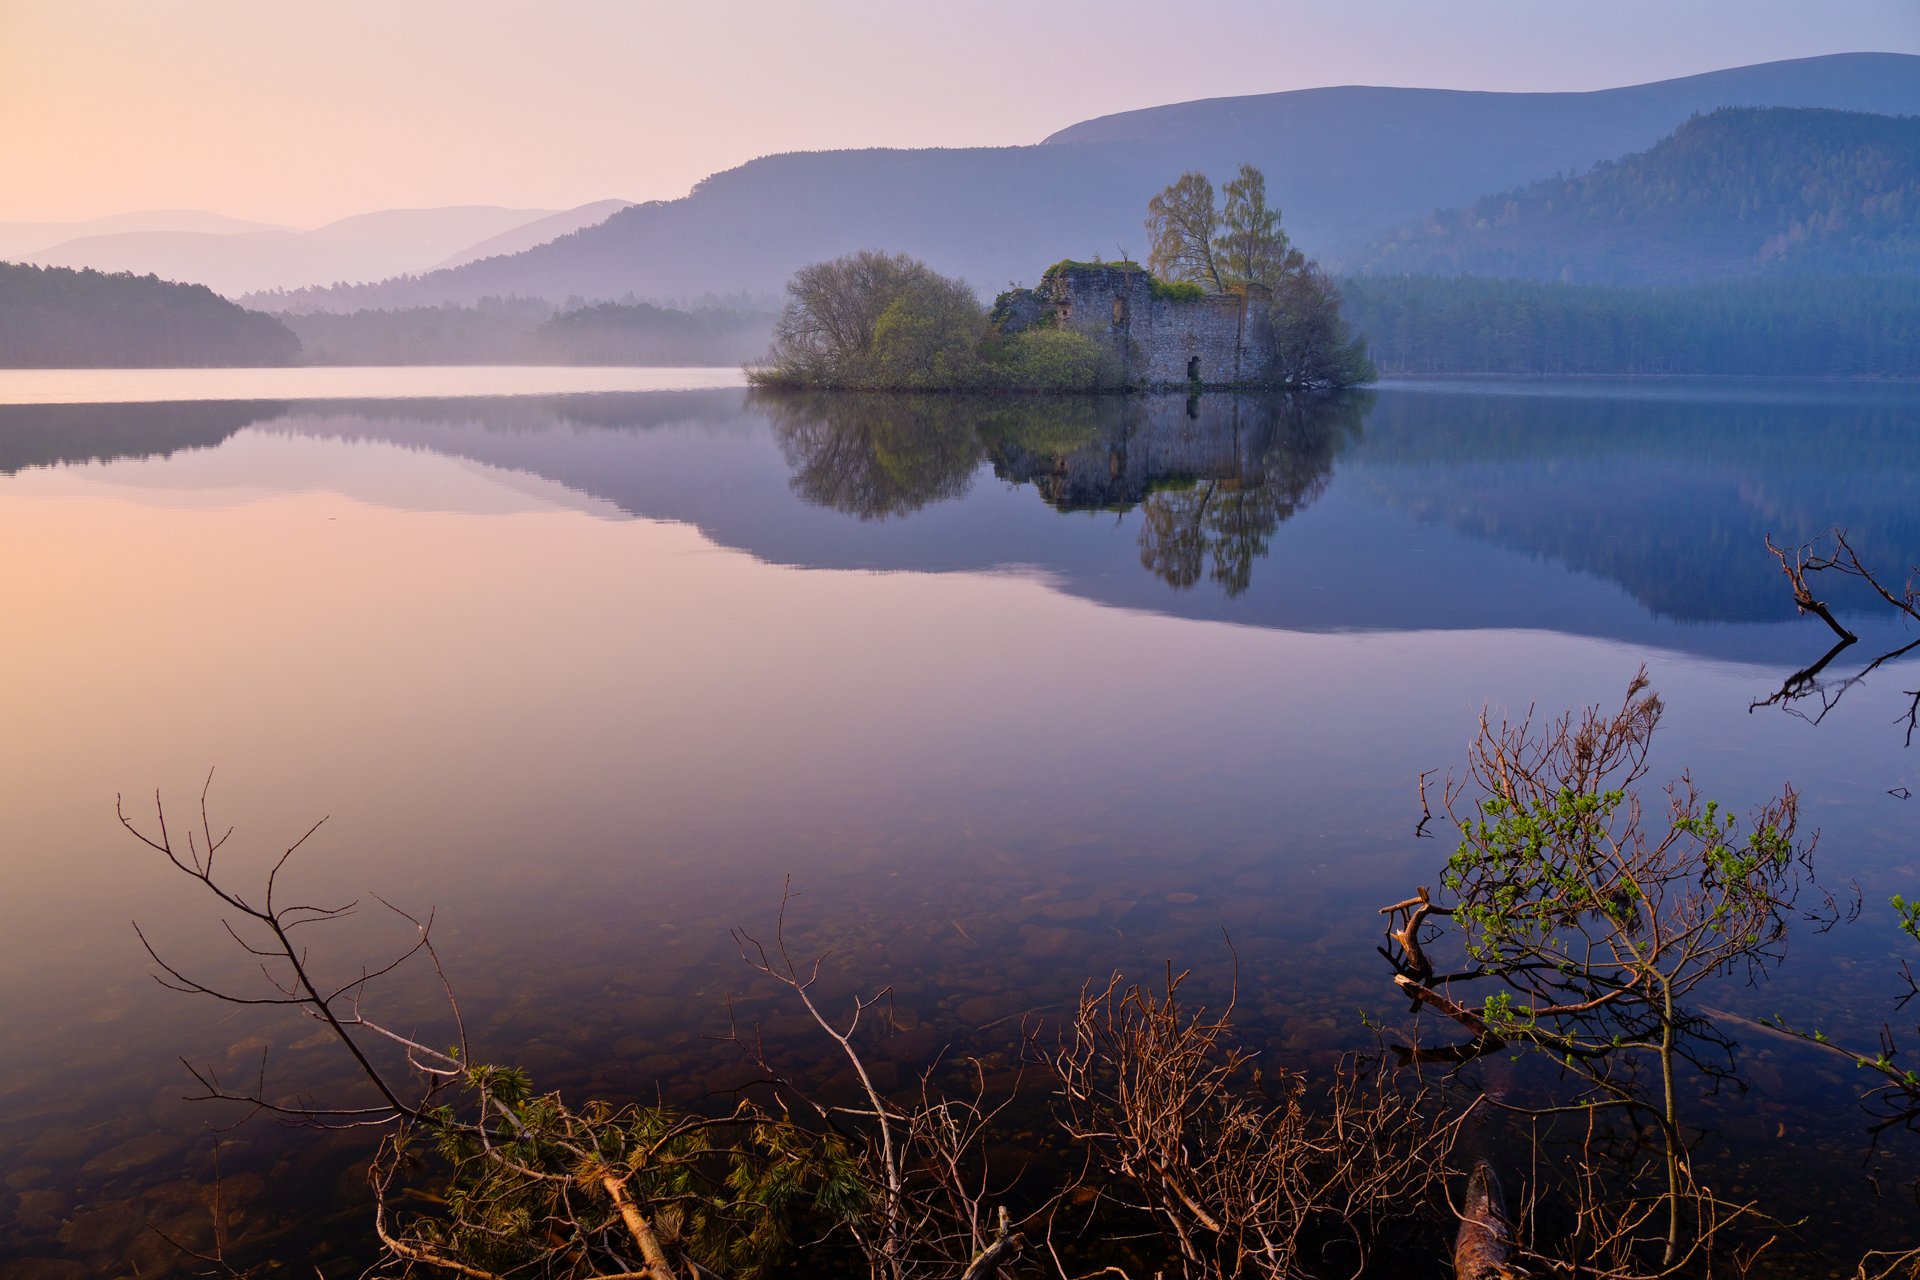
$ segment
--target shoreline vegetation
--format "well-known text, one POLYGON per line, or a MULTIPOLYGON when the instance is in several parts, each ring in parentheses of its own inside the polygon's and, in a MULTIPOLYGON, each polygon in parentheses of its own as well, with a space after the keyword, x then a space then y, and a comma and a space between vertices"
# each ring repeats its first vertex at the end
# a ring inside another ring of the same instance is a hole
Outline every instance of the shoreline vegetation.
POLYGON ((1145 226, 1151 250, 1146 266, 1130 259, 1056 262, 1035 289, 1010 288, 985 309, 969 287, 904 254, 864 251, 807 266, 793 276, 765 358, 745 368, 750 384, 764 389, 1089 394, 1178 389, 1332 390, 1373 381, 1376 371, 1341 315, 1339 290, 1323 269, 1292 246, 1257 168, 1243 164, 1218 201, 1207 177, 1191 171, 1150 200, 1145 226))
MULTIPOLYGON (((250 976, 201 979, 138 934, 162 986, 220 1005, 265 1006, 310 1022, 349 1070, 357 1095, 288 1093, 261 1074, 233 1083, 191 1066, 201 1100, 302 1127, 367 1129, 376 1272, 617 1280, 737 1280, 863 1274, 875 1280, 1053 1280, 1432 1274, 1450 1235, 1456 1280, 1559 1273, 1605 1280, 1677 1280, 1791 1260, 1793 1224, 1742 1184, 1723 1191, 1695 1098, 1740 1090, 1741 1027, 1760 1026, 1822 1048, 1869 1074, 1862 1096, 1911 1124, 1920 1089, 1890 1029, 1876 1047, 1832 1042, 1822 1031, 1715 1011, 1715 991, 1781 965, 1790 932, 1837 927, 1860 913, 1821 884, 1790 784, 1764 799, 1745 821, 1701 794, 1684 771, 1662 788, 1649 769, 1664 707, 1641 669, 1620 703, 1516 722, 1484 717, 1459 773, 1424 808, 1429 822, 1458 839, 1432 887, 1382 907, 1381 985, 1410 1001, 1403 1017, 1357 1025, 1352 1044, 1298 1066, 1246 1044, 1234 1022, 1240 979, 1207 981, 1168 963, 1162 978, 1091 977, 1067 1004, 1028 1011, 999 1051, 925 1061, 877 1036, 897 1026, 889 997, 802 940, 790 881, 769 931, 731 933, 745 968, 816 1048, 794 1055, 738 1021, 724 1037, 753 1077, 692 1107, 540 1091, 523 1068, 478 1057, 434 940, 433 918, 389 905, 394 954, 337 988, 316 976, 339 963, 289 933, 351 912, 300 901, 285 870, 319 823, 270 865, 263 896, 236 876, 203 794, 191 835, 170 834, 160 797, 142 820, 119 808, 123 827, 216 909, 250 976), (376 1019, 403 969, 442 1009, 401 1029, 376 1019), (1503 1066, 1500 1091, 1465 1069, 1480 1059, 1533 1062, 1538 1071, 1503 1066), (1514 1175, 1518 1196, 1502 1192, 1497 1165, 1514 1175), (1465 1181, 1465 1213, 1447 1193, 1465 1181)), ((1826 544, 1774 549, 1799 599, 1820 571, 1877 580, 1838 532, 1826 544)), ((1861 1280, 1912 1276, 1920 1251, 1851 1241, 1861 1280)), ((219 1234, 211 1252, 192 1254, 232 1276, 257 1276, 288 1260, 229 1256, 219 1234)), ((1920 941, 1920 907, 1892 898, 1899 932, 1920 941)), ((1887 600, 1915 617, 1913 595, 1887 600)))

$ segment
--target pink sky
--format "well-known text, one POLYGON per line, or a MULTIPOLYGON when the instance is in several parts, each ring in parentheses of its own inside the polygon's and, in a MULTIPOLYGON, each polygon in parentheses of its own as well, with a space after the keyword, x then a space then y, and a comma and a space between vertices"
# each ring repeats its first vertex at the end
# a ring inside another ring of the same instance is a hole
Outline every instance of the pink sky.
POLYGON ((1920 52, 1920 4, 1906 0, 1614 0, 1373 0, 1369 3, 1133 0, 749 3, 739 0, 551 0, 542 4, 474 0, 0 0, 0 220, 72 220, 138 209, 195 208, 304 227, 367 209, 472 203, 560 208, 612 196, 639 200, 676 197, 705 175, 772 151, 868 146, 953 146, 1027 143, 1088 116, 1188 99, 1356 82, 1508 90, 1593 89, 1787 57, 1859 50, 1920 52))

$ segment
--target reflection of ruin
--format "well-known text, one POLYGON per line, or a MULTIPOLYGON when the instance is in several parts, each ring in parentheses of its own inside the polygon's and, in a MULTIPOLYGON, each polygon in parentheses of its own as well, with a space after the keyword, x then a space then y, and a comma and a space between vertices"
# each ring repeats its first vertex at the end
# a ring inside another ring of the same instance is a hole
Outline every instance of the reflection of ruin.
POLYGON ((1306 400, 1278 397, 1208 396, 1185 401, 1160 399, 1105 402, 1103 420, 1080 441, 1069 446, 1010 437, 996 441, 990 455, 1001 478, 1032 484, 1046 502, 1062 511, 1141 509, 1140 562, 1172 585, 1186 589, 1207 576, 1232 597, 1245 590, 1277 527, 1325 491, 1336 454, 1356 436, 1364 405, 1355 398, 1306 400))

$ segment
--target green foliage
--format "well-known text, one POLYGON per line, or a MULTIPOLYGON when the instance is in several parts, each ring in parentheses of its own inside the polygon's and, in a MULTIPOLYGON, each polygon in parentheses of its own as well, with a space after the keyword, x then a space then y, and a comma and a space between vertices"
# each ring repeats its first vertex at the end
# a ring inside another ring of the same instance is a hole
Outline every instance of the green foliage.
POLYGON ((1145 227, 1150 246, 1148 267, 1157 278, 1190 282, 1219 291, 1225 283, 1214 255, 1213 242, 1218 221, 1212 184, 1202 172, 1190 171, 1150 199, 1145 227))
POLYGON ((276 366, 297 363, 301 341, 277 318, 239 307, 204 286, 167 282, 152 276, 0 263, 0 367, 52 367, 56 368, 276 366))
POLYGON ((1236 177, 1223 188, 1224 201, 1212 247, 1224 286, 1253 284, 1277 290, 1287 277, 1300 271, 1307 265, 1302 254, 1290 246, 1290 239, 1282 227, 1280 210, 1267 206, 1264 174, 1251 164, 1242 164, 1236 177))
POLYGON ((1117 270, 1132 273, 1147 270, 1138 263, 1125 258, 1108 262, 1097 258, 1085 261, 1067 258, 1057 261, 1046 269, 1042 274, 1043 280, 1071 270, 1117 270))
POLYGON ((516 1271, 556 1277, 601 1274, 603 1242, 625 1234, 608 1180, 643 1207, 665 1251, 734 1278, 757 1280, 790 1261, 801 1222, 809 1239, 856 1220, 869 1209, 873 1196, 858 1158, 844 1139, 762 1117, 708 1122, 660 1107, 616 1107, 596 1100, 575 1110, 555 1094, 538 1093, 520 1069, 479 1064, 461 1076, 470 1106, 440 1106, 396 1136, 379 1171, 386 1179, 431 1157, 439 1163, 434 1196, 407 1199, 408 1213, 389 1206, 390 1229, 412 1248, 497 1273, 516 1271), (472 1124, 469 1114, 491 1117, 489 1123, 472 1124))
POLYGON ((1442 212, 1374 246, 1363 262, 1370 272, 1456 273, 1578 282, 1656 284, 1747 275, 1916 274, 1920 260, 1920 119, 1807 108, 1726 108, 1691 120, 1647 151, 1595 166, 1590 172, 1488 197, 1462 210, 1442 212))
POLYGON ((929 272, 926 277, 909 281, 895 295, 875 321, 873 339, 864 361, 860 385, 895 390, 945 390, 979 385, 987 375, 979 353, 985 332, 985 319, 976 299, 964 285, 929 272))
POLYGON ((1633 288, 1431 276, 1370 277, 1344 280, 1345 313, 1369 335, 1370 356, 1388 374, 1671 374, 1920 377, 1920 278, 1865 276, 1734 281, 1669 288, 1633 288))
POLYGON ((800 269, 788 284, 789 300, 775 324, 773 344, 762 364, 748 368, 749 382, 759 386, 909 390, 955 389, 979 384, 986 374, 978 352, 986 334, 986 316, 967 285, 940 275, 908 256, 863 252, 800 269))
POLYGON ((1208 296, 1202 285, 1186 281, 1163 281, 1156 277, 1152 280, 1151 291, 1155 297, 1172 302, 1196 302, 1208 296))
POLYGON ((1798 800, 1790 788, 1763 804, 1745 824, 1696 792, 1685 774, 1669 785, 1658 818, 1649 818, 1639 787, 1663 707, 1640 672, 1617 713, 1594 708, 1538 729, 1530 721, 1484 726, 1471 752, 1469 787, 1449 785, 1446 804, 1460 837, 1442 875, 1443 894, 1430 901, 1426 890, 1392 910, 1408 912, 1401 979, 1434 994, 1441 1007, 1461 1008, 1457 990, 1479 980, 1493 984, 1480 1034, 1538 1047, 1587 1084, 1595 1104, 1629 1107, 1656 1126, 1666 1185, 1666 1238, 1647 1250, 1667 1270, 1683 1255, 1683 1204, 1692 1186, 1681 1123, 1679 1069, 1688 1063, 1711 1076, 1729 1071, 1734 1044, 1683 1003, 1704 982, 1731 969, 1761 970, 1778 958, 1812 852, 1794 844, 1798 800), (1416 934, 1428 912, 1449 919, 1464 961, 1452 976, 1439 979, 1416 934), (1631 1059, 1646 1054, 1658 1067, 1658 1093, 1647 1098, 1635 1087, 1631 1059))
POLYGON ((1373 381, 1378 373, 1367 354, 1368 338, 1353 336, 1343 312, 1341 293, 1317 263, 1309 262, 1282 277, 1272 295, 1270 315, 1272 325, 1276 368, 1280 380, 1289 385, 1320 388, 1352 387, 1373 381))
POLYGON ((994 380, 1006 389, 1042 393, 1086 392, 1116 389, 1119 382, 1119 369, 1109 350, 1078 331, 1053 327, 1037 327, 1021 331, 1002 341, 993 355, 994 380))
POLYGON ((1898 917, 1898 927, 1911 938, 1920 942, 1920 902, 1910 902, 1900 895, 1894 895, 1889 902, 1898 917))

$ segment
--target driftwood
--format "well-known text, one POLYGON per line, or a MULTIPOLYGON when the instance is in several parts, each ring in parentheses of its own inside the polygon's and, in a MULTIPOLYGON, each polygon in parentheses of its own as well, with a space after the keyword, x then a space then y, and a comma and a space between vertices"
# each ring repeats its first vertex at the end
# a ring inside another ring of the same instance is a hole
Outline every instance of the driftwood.
POLYGON ((1505 1198, 1497 1175, 1488 1160, 1479 1159, 1469 1177, 1465 1206, 1453 1253, 1455 1280, 1498 1280, 1518 1274, 1509 1266, 1514 1249, 1514 1231, 1507 1214, 1505 1198))

